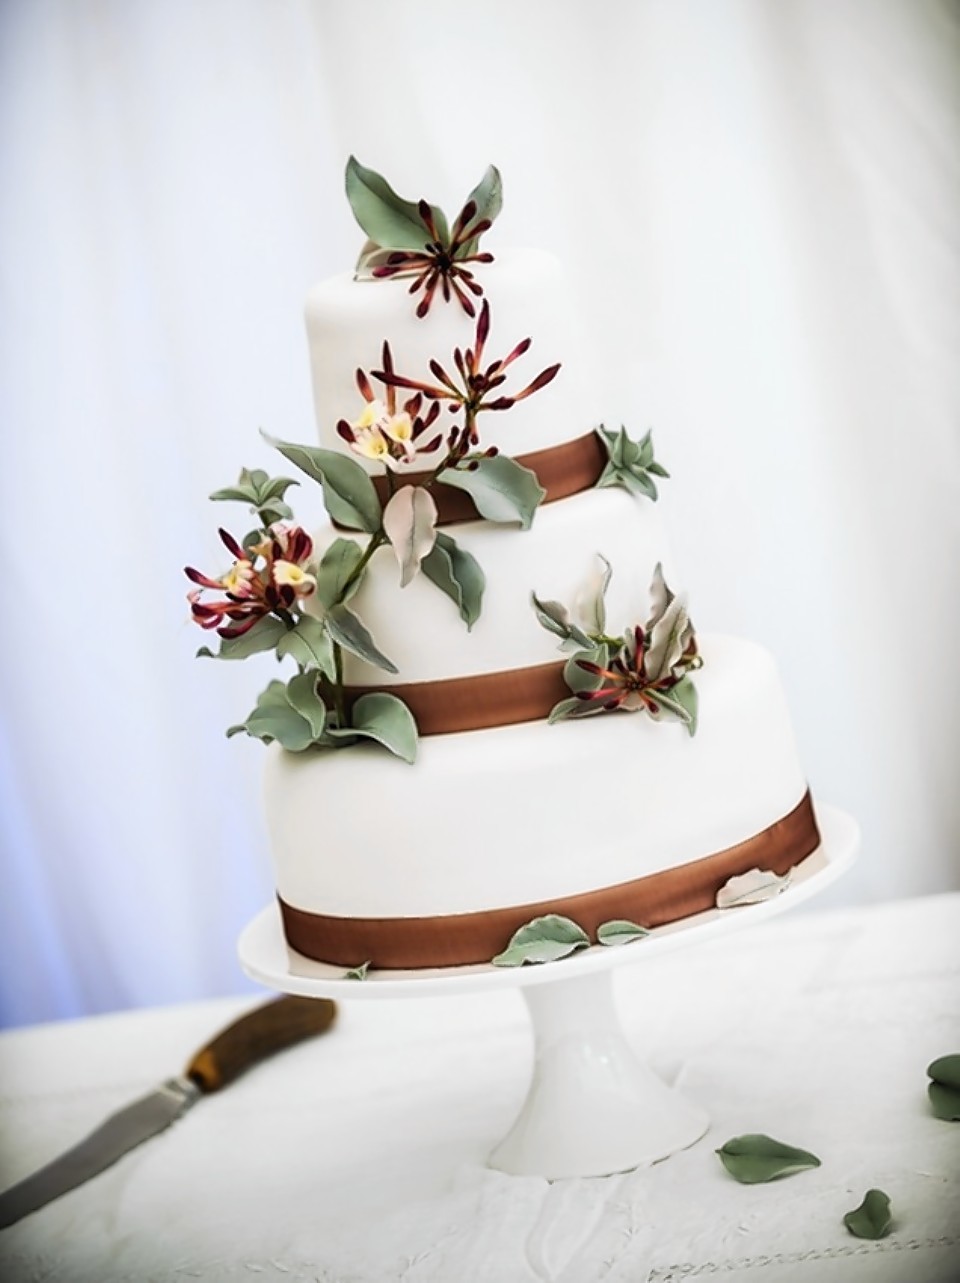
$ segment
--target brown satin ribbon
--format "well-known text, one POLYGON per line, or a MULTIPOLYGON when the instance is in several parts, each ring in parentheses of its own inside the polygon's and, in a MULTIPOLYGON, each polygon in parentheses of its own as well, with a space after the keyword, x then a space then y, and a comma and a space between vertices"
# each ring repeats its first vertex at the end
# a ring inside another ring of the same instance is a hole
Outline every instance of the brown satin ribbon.
MULTIPOLYGON (((515 461, 534 472, 546 493, 542 503, 549 503, 592 488, 606 465, 606 453, 597 433, 592 432, 557 446, 515 457, 515 461)), ((431 491, 438 508, 438 525, 448 525, 481 519, 472 499, 466 492, 439 482, 431 491)), ((384 506, 390 497, 386 476, 378 475, 371 477, 381 502, 384 506)), ((403 484, 420 484, 431 474, 426 472, 403 474, 403 484)))
POLYGON ((278 896, 286 938, 292 948, 309 958, 349 967, 368 961, 376 969, 406 969, 453 966, 487 962, 504 949, 516 929, 544 913, 557 913, 575 920, 593 939, 600 923, 623 918, 652 928, 714 907, 716 892, 731 877, 757 867, 783 874, 819 847, 820 839, 809 791, 791 812, 759 833, 734 846, 684 865, 611 887, 557 899, 472 913, 413 918, 343 918, 308 912, 289 905, 278 896))
POLYGON ((363 694, 373 691, 389 693, 399 697, 413 713, 420 735, 444 734, 495 727, 545 719, 556 703, 571 695, 563 678, 564 662, 553 661, 542 665, 448 679, 371 687, 346 686, 344 690, 348 711, 363 694))

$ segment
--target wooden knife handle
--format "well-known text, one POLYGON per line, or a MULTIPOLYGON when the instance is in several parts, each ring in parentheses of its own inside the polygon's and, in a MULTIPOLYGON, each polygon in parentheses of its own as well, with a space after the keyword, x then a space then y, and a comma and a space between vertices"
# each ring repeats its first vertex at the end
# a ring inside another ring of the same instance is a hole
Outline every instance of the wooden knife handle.
POLYGON ((212 1093, 228 1085, 254 1064, 329 1028, 335 1019, 336 1007, 332 1000, 285 995, 260 1006, 245 1014, 221 1032, 194 1056, 185 1070, 185 1075, 194 1081, 204 1093, 212 1093))

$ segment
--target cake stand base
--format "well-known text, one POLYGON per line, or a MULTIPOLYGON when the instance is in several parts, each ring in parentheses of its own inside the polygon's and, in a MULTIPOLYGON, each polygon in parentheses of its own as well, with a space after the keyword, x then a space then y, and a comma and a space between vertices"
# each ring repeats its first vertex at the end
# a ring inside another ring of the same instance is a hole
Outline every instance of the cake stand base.
POLYGON ((267 986, 289 993, 348 1001, 372 999, 463 995, 493 988, 522 988, 534 1030, 534 1069, 526 1102, 511 1129, 490 1155, 490 1166, 511 1174, 556 1178, 609 1175, 660 1160, 695 1143, 708 1130, 708 1114, 670 1088, 636 1057, 622 1031, 613 1000, 611 970, 661 953, 723 936, 787 910, 825 889, 853 863, 859 844, 859 830, 853 818, 832 807, 816 807, 822 845, 792 870, 789 888, 772 900, 728 910, 712 910, 655 929, 639 942, 615 947, 596 945, 561 960, 539 966, 502 968, 487 964, 413 971, 371 971, 363 982, 346 978, 344 968, 311 960, 291 949, 284 938, 277 904, 266 907, 243 931, 237 949, 246 974, 267 986))
POLYGON ((608 1175, 662 1159, 696 1142, 710 1126, 707 1113, 671 1089, 636 1056, 622 1031, 613 1000, 611 973, 607 971, 523 989, 534 1031, 534 1070, 527 1099, 511 1130, 490 1155, 490 1166, 514 1175, 540 1175, 549 1178, 608 1175))

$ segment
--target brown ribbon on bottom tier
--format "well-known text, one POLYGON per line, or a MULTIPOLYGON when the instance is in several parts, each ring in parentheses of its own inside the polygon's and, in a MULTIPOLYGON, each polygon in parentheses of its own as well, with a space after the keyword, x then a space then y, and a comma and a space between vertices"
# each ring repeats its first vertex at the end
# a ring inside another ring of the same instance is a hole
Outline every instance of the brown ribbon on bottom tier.
POLYGON ((783 875, 818 847, 820 839, 809 791, 792 811, 759 833, 727 849, 674 868, 606 888, 551 900, 469 913, 424 917, 388 918, 343 918, 303 911, 279 899, 285 935, 290 946, 308 958, 349 967, 368 961, 375 969, 412 969, 488 962, 503 950, 518 927, 545 913, 561 914, 577 922, 593 940, 600 924, 615 919, 626 919, 649 928, 672 922, 714 907, 717 890, 731 877, 757 867, 783 875))

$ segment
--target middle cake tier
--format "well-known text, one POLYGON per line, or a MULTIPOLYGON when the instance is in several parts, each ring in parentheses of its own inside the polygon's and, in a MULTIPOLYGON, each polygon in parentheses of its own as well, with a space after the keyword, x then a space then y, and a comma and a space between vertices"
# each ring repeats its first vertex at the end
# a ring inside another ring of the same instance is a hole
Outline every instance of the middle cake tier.
MULTIPOLYGON (((454 603, 421 573, 401 588, 398 560, 388 545, 375 552, 351 605, 399 672, 393 676, 350 653, 344 655, 344 676, 348 686, 381 687, 514 670, 562 659, 557 640, 539 625, 530 599, 533 591, 542 599, 555 599, 573 607, 602 567, 601 555, 614 569, 606 599, 608 627, 615 635, 646 618, 651 574, 659 562, 670 585, 677 590, 663 526, 656 505, 617 488, 588 491, 540 508, 529 531, 478 520, 445 528, 478 561, 486 580, 480 616, 468 631, 454 603)), ((365 547, 368 538, 328 527, 317 533, 320 553, 336 538, 352 538, 365 547)))

